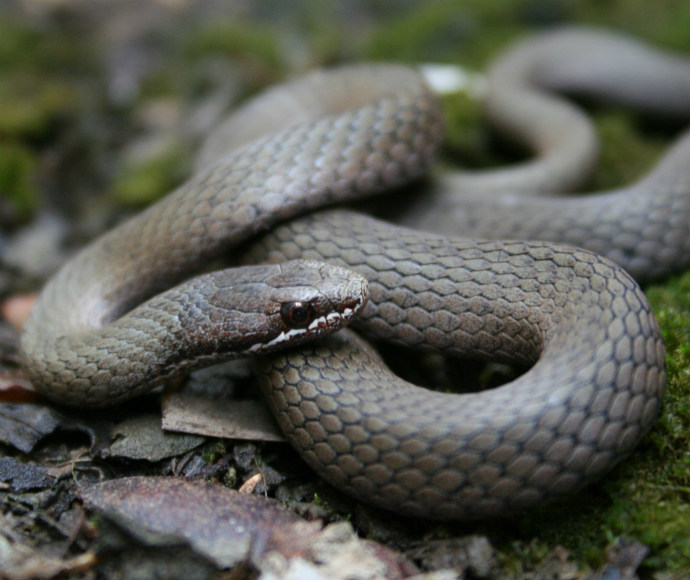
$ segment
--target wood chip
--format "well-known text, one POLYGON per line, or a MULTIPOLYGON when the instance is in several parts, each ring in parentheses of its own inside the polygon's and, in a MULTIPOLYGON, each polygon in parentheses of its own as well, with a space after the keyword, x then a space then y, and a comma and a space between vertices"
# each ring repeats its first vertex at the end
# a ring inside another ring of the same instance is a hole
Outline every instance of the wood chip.
POLYGON ((282 442, 286 440, 263 402, 254 400, 218 401, 176 393, 165 396, 163 400, 163 415, 162 424, 164 429, 214 437, 261 441, 282 442))

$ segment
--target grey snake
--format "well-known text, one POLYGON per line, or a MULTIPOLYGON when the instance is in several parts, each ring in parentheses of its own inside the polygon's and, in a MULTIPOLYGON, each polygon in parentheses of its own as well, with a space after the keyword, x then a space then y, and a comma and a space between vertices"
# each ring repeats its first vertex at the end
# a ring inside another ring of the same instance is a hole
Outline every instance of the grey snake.
POLYGON ((25 367, 35 386, 53 400, 74 405, 104 406, 132 397, 190 369, 228 356, 253 356, 264 394, 291 444, 322 477, 361 500, 409 515, 445 519, 506 514, 569 493, 604 473, 633 449, 655 420, 665 385, 665 351, 657 322, 633 275, 643 281, 686 269, 690 258, 690 135, 681 138, 648 176, 626 189, 596 194, 583 200, 538 196, 576 187, 595 159, 596 143, 587 117, 551 92, 556 89, 615 99, 632 95, 627 104, 690 119, 690 61, 615 35, 581 29, 567 29, 531 38, 499 59, 490 71, 486 108, 491 120, 536 151, 535 160, 502 171, 432 175, 432 196, 439 215, 421 198, 408 223, 443 229, 456 237, 407 229, 348 210, 309 211, 401 186, 430 172, 444 133, 440 103, 413 69, 394 65, 364 65, 319 72, 270 90, 239 108, 205 143, 194 176, 164 200, 90 244, 47 284, 22 333, 25 367), (367 335, 445 354, 530 365, 530 370, 506 385, 479 393, 448 395, 417 388, 390 374, 371 347, 349 329, 288 351, 262 352, 262 345, 285 346, 347 322, 361 310, 353 326, 367 335), (289 262, 259 268, 256 282, 247 268, 186 279, 210 261, 240 253, 245 261, 289 262), (299 293, 310 287, 312 296, 329 297, 316 305, 299 293), (271 295, 270 307, 258 302, 261 295, 271 295), (582 71, 601 73, 591 83, 582 71), (533 192, 525 201, 514 194, 533 192), (588 48, 573 54, 573 44, 588 48), (335 264, 318 266, 303 259, 335 264))

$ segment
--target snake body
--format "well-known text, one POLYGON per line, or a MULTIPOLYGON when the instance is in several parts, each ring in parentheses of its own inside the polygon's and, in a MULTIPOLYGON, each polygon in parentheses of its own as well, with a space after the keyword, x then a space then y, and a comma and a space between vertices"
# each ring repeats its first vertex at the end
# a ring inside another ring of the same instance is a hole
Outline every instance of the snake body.
MULTIPOLYGON (((516 142, 533 154, 528 161, 512 166, 484 171, 446 171, 441 175, 437 189, 446 191, 448 195, 462 197, 470 192, 506 194, 518 193, 522 196, 550 195, 573 191, 585 185, 597 161, 599 149, 597 136, 592 121, 578 106, 560 97, 557 93, 567 93, 583 99, 606 104, 613 103, 662 120, 690 121, 690 59, 658 50, 621 34, 579 27, 566 27, 531 36, 519 42, 490 65, 487 75, 488 89, 484 104, 487 119, 503 135, 516 142)), ((468 236, 463 224, 452 231, 468 236)), ((436 207, 431 201, 420 209, 436 207)))
MULTIPOLYGON (((451 397, 420 390, 390 375, 374 352, 353 334, 338 333, 324 342, 288 353, 257 357, 256 368, 271 405, 293 445, 323 477, 360 498, 408 514, 439 518, 479 517, 522 508, 570 492, 604 472, 633 449, 656 417, 665 383, 664 350, 658 326, 638 285, 621 267, 586 250, 543 242, 472 241, 409 230, 349 212, 325 212, 276 225, 315 208, 403 184, 427 172, 442 136, 440 106, 417 74, 406 68, 389 65, 356 67, 317 73, 266 93, 243 107, 206 144, 190 181, 157 205, 93 243, 58 273, 45 289, 22 334, 26 369, 37 387, 55 400, 82 405, 106 405, 139 393, 191 364, 180 359, 191 350, 194 364, 211 364, 214 350, 226 350, 212 323, 223 325, 218 313, 205 317, 189 339, 178 328, 153 352, 146 341, 153 334, 163 337, 168 321, 187 317, 164 291, 210 259, 217 259, 263 231, 273 229, 252 252, 267 261, 314 258, 356 270, 370 283, 370 297, 357 325, 377 337, 461 356, 475 356, 534 365, 524 376, 495 390, 451 397), (210 336, 209 348, 198 354, 192 345, 201 336, 210 336), (154 325, 155 333, 137 328, 140 319, 154 325), (167 349, 181 341, 185 346, 171 355, 167 349), (146 372, 131 360, 149 362, 146 372), (251 113, 258 116, 257 124, 245 120, 251 113)), ((680 223, 668 241, 677 242, 675 254, 686 254, 688 215, 680 185, 654 209, 655 223, 680 223)), ((687 173, 673 151, 649 179, 655 183, 687 184, 687 173)), ((189 314, 197 311, 195 296, 208 293, 204 279, 186 282, 189 314)), ((587 212, 594 232, 612 225, 598 208, 587 212)), ((650 206, 633 203, 642 222, 650 206)), ((657 195, 642 183, 640 198, 657 195)), ((349 311, 364 301, 352 296, 349 311)), ((361 277, 350 283, 362 290, 361 277)))
MULTIPOLYGON (((318 206, 396 186, 425 173, 435 154, 442 134, 441 115, 437 101, 415 72, 401 67, 344 70, 341 75, 325 75, 336 95, 356 81, 372 90, 365 95, 347 93, 350 106, 334 116, 325 116, 266 135, 248 137, 248 142, 195 173, 190 180, 159 203, 95 241, 64 266, 45 287, 24 328, 22 338, 25 366, 34 385, 52 399, 74 405, 106 406, 133 397, 191 368, 221 361, 225 357, 257 354, 257 347, 289 331, 289 326, 276 331, 273 323, 261 337, 262 315, 268 308, 257 291, 236 292, 231 271, 220 285, 227 288, 221 307, 214 310, 201 295, 206 281, 192 279, 166 296, 165 291, 277 221, 318 206), (248 344, 245 337, 222 330, 221 310, 233 311, 232 295, 238 296, 239 310, 247 313, 240 329, 257 324, 255 342, 248 344), (209 331, 203 351, 196 352, 189 346, 209 331), (186 296, 187 308, 180 312, 179 299, 186 296), (193 330, 194 323, 205 331, 193 330)), ((339 271, 331 277, 345 283, 344 289, 331 288, 329 304, 337 306, 344 320, 353 317, 366 300, 360 294, 363 286, 360 276, 339 271), (336 305, 339 295, 346 298, 345 304, 336 305)), ((286 301, 301 301, 299 289, 318 280, 297 280, 288 282, 296 291, 286 301)), ((209 294, 216 297, 219 285, 213 282, 209 294)), ((327 291, 325 281, 310 292, 327 291)), ((312 83, 322 83, 322 75, 314 75, 312 83)), ((319 312, 316 318, 328 317, 328 311, 319 312)))
POLYGON ((590 100, 623 105, 666 122, 672 118, 678 124, 690 122, 690 58, 665 53, 621 35, 591 29, 567 28, 530 37, 497 59, 488 71, 489 90, 485 103, 487 117, 494 126, 535 155, 529 161, 493 171, 446 171, 436 176, 430 190, 398 219, 409 226, 473 238, 550 240, 583 247, 612 259, 643 283, 661 279, 690 268, 690 173, 686 169, 690 153, 690 132, 686 131, 650 172, 635 183, 614 190, 565 198, 561 195, 586 185, 598 157, 598 142, 592 122, 580 109, 553 92, 566 92, 590 100))
POLYGON ((665 378, 665 353, 657 323, 640 288, 621 268, 591 253, 568 246, 541 243, 459 240, 398 228, 358 214, 334 211, 298 220, 277 228, 256 249, 257 257, 281 262, 292 255, 326 258, 362 273, 369 281, 372 298, 355 325, 377 338, 452 355, 533 365, 527 373, 500 388, 473 394, 451 395, 432 392, 406 383, 388 371, 375 353, 353 337, 335 336, 324 344, 258 360, 262 386, 283 431, 308 462, 331 483, 368 502, 410 515, 443 519, 505 514, 569 492, 598 476, 631 451, 657 415, 665 378))

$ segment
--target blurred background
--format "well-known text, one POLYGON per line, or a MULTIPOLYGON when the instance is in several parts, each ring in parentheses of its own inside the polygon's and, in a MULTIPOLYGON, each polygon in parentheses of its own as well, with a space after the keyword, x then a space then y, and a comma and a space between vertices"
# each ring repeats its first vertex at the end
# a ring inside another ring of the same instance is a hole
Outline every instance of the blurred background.
MULTIPOLYGON (((86 238, 104 227, 101 205, 141 206, 166 193, 187 174, 198 141, 233 104, 268 85, 313 68, 354 61, 373 60, 451 63, 482 72, 490 60, 514 41, 534 30, 569 24, 589 24, 627 32, 665 48, 681 51, 690 50, 690 4, 674 0, 533 0, 424 0, 323 2, 316 0, 281 1, 261 0, 1 0, 0 5, 0 217, 3 228, 12 228, 41 212, 76 218, 86 238)), ((449 102, 449 148, 463 165, 480 166, 501 162, 492 157, 475 101, 462 95, 449 102)), ((626 153, 627 167, 613 166, 611 177, 597 177, 593 187, 624 179, 642 167, 626 153)), ((624 130, 605 126, 604 131, 624 130)))

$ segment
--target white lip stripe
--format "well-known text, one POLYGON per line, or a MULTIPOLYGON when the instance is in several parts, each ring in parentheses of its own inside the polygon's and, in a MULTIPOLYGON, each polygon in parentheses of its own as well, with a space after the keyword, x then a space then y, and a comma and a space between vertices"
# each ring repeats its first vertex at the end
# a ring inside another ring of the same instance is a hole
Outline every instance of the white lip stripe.
POLYGON ((340 313, 331 313, 326 316, 314 320, 308 327, 299 329, 291 329, 287 331, 284 331, 267 343, 258 343, 251 346, 248 350, 250 352, 257 352, 288 341, 296 336, 306 334, 311 332, 322 326, 330 326, 333 321, 341 318, 340 313))

